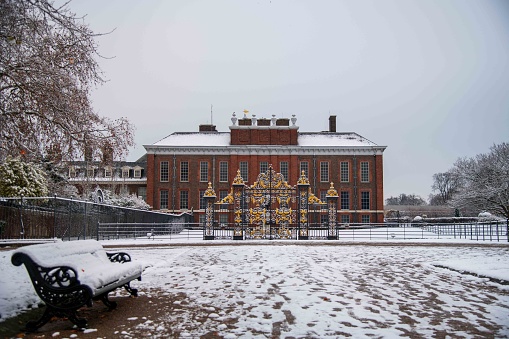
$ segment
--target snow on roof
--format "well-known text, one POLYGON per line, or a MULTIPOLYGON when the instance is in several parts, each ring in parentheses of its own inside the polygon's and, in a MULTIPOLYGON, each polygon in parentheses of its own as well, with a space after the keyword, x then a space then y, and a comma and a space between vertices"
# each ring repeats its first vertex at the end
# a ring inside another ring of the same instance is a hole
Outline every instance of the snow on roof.
MULTIPOLYGON (((156 142, 151 146, 172 146, 176 147, 183 146, 208 146, 225 147, 230 146, 230 132, 224 132, 204 133, 202 132, 176 132, 156 142)), ((378 145, 355 133, 339 133, 321 132, 317 133, 310 132, 306 133, 299 133, 298 141, 299 146, 318 147, 332 146, 343 147, 370 146, 378 146, 378 145)))
POLYGON ((229 146, 230 142, 230 133, 226 132, 212 132, 214 133, 192 132, 187 133, 185 132, 177 132, 168 136, 153 144, 155 146, 229 146))
POLYGON ((298 142, 300 146, 344 146, 378 146, 378 145, 359 135, 355 133, 336 133, 325 132, 321 133, 299 133, 298 142))

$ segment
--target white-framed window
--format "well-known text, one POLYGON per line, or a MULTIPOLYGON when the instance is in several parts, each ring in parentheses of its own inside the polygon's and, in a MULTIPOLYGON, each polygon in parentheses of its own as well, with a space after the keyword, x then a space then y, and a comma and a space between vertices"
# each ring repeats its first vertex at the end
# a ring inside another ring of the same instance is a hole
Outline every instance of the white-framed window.
POLYGON ((323 210, 327 209, 327 197, 326 199, 327 194, 327 190, 323 190, 321 191, 320 192, 320 200, 323 201, 321 202, 326 204, 321 205, 321 209, 323 210))
POLYGON ((285 181, 289 182, 287 181, 289 181, 288 175, 289 177, 289 168, 288 162, 284 161, 282 162, 280 162, 280 172, 283 176, 285 181))
POLYGON ((260 162, 260 173, 264 173, 267 172, 268 168, 268 162, 260 162))
POLYGON ((361 192, 361 209, 364 210, 369 210, 370 208, 370 192, 368 191, 365 191, 361 192))
POLYGON ((91 178, 95 177, 95 173, 94 168, 89 167, 88 169, 87 167, 87 177, 91 178))
POLYGON ((129 178, 129 174, 130 170, 128 167, 123 167, 122 170, 122 178, 129 178))
POLYGON ((137 178, 141 178, 142 168, 138 166, 137 165, 134 169, 134 177, 137 178))
POLYGON ((369 223, 371 222, 370 217, 370 215, 361 215, 361 222, 364 223, 369 223))
POLYGON ((206 190, 199 190, 199 195, 200 199, 199 204, 199 209, 203 210, 206 209, 206 199, 204 197, 206 190))
POLYGON ((208 171, 209 163, 204 161, 203 161, 201 162, 200 163, 200 182, 208 182, 208 171))
POLYGON ((349 210, 350 208, 350 195, 348 191, 341 191, 340 194, 340 208, 343 210, 349 210))
POLYGON ((362 162, 360 163, 361 177, 361 182, 369 182, 369 162, 362 162))
POLYGON ((323 182, 329 182, 329 162, 320 162, 320 181, 323 182))
POLYGON ((248 179, 248 162, 244 161, 239 163, 240 173, 241 176, 244 181, 246 182, 250 181, 248 179))
POLYGON ((341 215, 341 223, 345 224, 350 222, 350 216, 348 215, 341 215))
POLYGON ((161 190, 160 193, 160 209, 168 209, 168 190, 161 190))
POLYGON ((228 162, 224 161, 221 161, 219 164, 219 181, 222 182, 228 182, 228 162))
POLYGON ((307 161, 304 161, 300 162, 300 166, 299 177, 303 171, 305 175, 308 179, 309 177, 309 163, 307 161))
POLYGON ((107 178, 111 178, 112 176, 112 168, 110 167, 105 167, 104 170, 104 177, 107 178))
POLYGON ((168 182, 169 180, 169 162, 167 161, 161 161, 160 164, 160 182, 168 182))
POLYGON ((184 190, 180 191, 180 208, 181 210, 188 209, 189 207, 189 193, 187 190, 184 190))
POLYGON ((343 182, 349 182, 349 162, 343 161, 345 162, 340 162, 340 181, 343 182))
POLYGON ((182 161, 180 164, 180 181, 183 182, 188 182, 189 180, 189 163, 186 161, 182 161))

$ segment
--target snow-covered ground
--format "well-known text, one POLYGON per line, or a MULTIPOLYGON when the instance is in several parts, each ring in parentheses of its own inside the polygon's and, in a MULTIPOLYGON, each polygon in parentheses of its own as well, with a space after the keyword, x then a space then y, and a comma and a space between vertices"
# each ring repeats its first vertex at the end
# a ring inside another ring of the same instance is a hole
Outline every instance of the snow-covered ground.
MULTIPOLYGON (((126 336, 136 337, 137 331, 148 330, 154 337, 166 327, 172 318, 179 317, 178 330, 182 337, 197 337, 213 330, 225 338, 286 336, 301 337, 390 337, 403 336, 428 337, 451 335, 462 337, 509 337, 509 286, 502 283, 509 280, 509 246, 502 244, 467 242, 424 242, 411 244, 407 242, 378 242, 360 243, 333 241, 323 242, 263 241, 241 242, 222 241, 206 242, 174 242, 173 246, 154 241, 103 241, 127 252, 146 266, 142 282, 132 282, 145 295, 152 297, 185 294, 187 304, 201 308, 208 316, 204 322, 185 312, 187 306, 179 304, 179 312, 170 312, 159 319, 149 319, 143 326, 125 331, 126 336), (125 247, 149 242, 153 247, 125 247), (483 276, 477 277, 457 271, 465 271, 483 276)), ((0 311, 3 320, 39 303, 24 267, 15 267, 10 262, 12 251, 0 251, 0 311)))

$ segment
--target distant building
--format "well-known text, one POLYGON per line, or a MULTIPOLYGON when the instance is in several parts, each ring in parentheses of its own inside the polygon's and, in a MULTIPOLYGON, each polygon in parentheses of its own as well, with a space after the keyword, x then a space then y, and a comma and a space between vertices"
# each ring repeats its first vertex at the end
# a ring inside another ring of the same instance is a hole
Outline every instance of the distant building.
POLYGON ((134 162, 118 161, 73 161, 68 164, 68 181, 78 189, 78 193, 81 195, 85 192, 89 192, 99 188, 109 190, 117 194, 124 194, 135 195, 145 200, 146 196, 147 177, 146 174, 146 155, 134 162))
POLYGON ((300 133, 294 115, 290 120, 273 117, 269 119, 245 118, 239 119, 233 114, 229 132, 218 132, 215 125, 199 125, 199 132, 176 132, 153 144, 144 146, 147 152, 146 165, 146 202, 156 210, 168 210, 172 212, 181 212, 194 209, 196 221, 202 220, 205 207, 203 195, 210 182, 219 199, 225 198, 230 191, 233 180, 239 171, 242 178, 247 184, 253 184, 259 173, 267 171, 269 165, 284 176, 289 185, 295 185, 302 172, 308 177, 312 190, 323 202, 332 181, 338 192, 338 223, 361 222, 383 222, 384 213, 383 198, 383 153, 386 147, 380 146, 353 132, 336 132, 336 116, 329 116, 329 131, 300 133))

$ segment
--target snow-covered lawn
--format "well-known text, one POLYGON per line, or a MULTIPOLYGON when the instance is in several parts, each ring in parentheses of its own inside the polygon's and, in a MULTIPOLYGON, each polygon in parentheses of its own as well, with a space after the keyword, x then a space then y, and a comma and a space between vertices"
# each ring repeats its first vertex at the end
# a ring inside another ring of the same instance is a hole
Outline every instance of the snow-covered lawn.
MULTIPOLYGON (((172 318, 179 317, 178 325, 181 336, 197 337, 213 330, 225 338, 286 336, 301 337, 387 337, 406 336, 427 337, 452 335, 463 337, 481 336, 492 337, 509 337, 509 286, 490 281, 487 277, 509 281, 509 246, 485 244, 425 243, 420 244, 377 242, 362 244, 343 242, 310 242, 275 241, 243 242, 215 241, 181 246, 162 246, 152 241, 153 247, 145 248, 137 247, 125 248, 117 242, 102 242, 106 245, 114 244, 141 262, 147 267, 140 282, 132 282, 146 295, 185 294, 188 304, 201 308, 209 315, 206 321, 186 314, 184 305, 178 313, 169 313, 158 319, 150 319, 144 327, 155 336, 172 318), (482 275, 482 278, 435 266, 436 265, 482 275)), ((11 251, 1 251, 0 256, 0 312, 3 318, 10 317, 38 302, 24 267, 14 267, 10 262, 11 251)), ((142 329, 131 328, 133 336, 142 329)))

